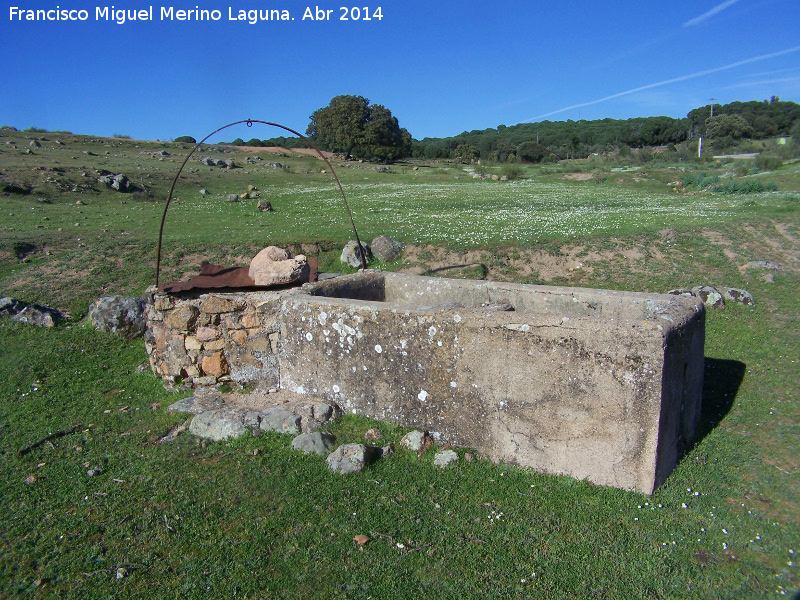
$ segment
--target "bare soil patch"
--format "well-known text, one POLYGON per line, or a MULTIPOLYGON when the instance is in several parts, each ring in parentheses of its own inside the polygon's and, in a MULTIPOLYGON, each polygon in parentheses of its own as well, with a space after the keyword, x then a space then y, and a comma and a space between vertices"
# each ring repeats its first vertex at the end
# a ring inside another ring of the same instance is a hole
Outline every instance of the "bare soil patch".
MULTIPOLYGON (((311 148, 295 148, 289 149, 278 146, 263 147, 255 146, 236 146, 236 149, 240 151, 254 153, 263 152, 275 154, 282 154, 310 156, 317 158, 319 158, 319 156, 315 150, 311 148)), ((330 160, 337 156, 333 153, 325 151, 321 151, 324 156, 330 160)))

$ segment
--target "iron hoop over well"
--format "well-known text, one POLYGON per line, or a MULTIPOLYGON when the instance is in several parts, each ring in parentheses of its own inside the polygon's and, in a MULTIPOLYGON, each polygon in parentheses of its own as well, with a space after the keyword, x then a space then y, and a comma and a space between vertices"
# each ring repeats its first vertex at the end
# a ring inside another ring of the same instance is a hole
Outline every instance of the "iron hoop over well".
MULTIPOLYGON (((198 142, 184 160, 176 174, 172 182, 160 224, 159 230, 157 250, 156 276, 155 281, 157 290, 159 286, 161 255, 164 224, 177 182, 184 168, 195 151, 203 145, 210 137, 223 130, 236 125, 244 124, 251 128, 254 122, 279 128, 289 132, 304 140, 319 156, 326 164, 330 170, 335 180, 345 205, 352 226, 358 249, 362 248, 353 217, 342 185, 330 162, 318 148, 304 135, 288 127, 277 123, 260 120, 247 119, 230 123, 217 129, 198 142)), ((362 268, 366 270, 367 266, 364 252, 359 250, 362 268)))

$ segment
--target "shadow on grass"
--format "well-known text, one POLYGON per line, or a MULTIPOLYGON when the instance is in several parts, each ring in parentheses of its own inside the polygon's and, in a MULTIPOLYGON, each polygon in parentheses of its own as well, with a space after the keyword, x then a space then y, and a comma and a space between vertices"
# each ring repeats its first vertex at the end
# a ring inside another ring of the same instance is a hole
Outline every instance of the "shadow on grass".
POLYGON ((737 394, 745 373, 746 365, 739 361, 718 359, 705 357, 704 378, 701 417, 694 444, 698 443, 715 428, 730 410, 737 394))
POLYGON ((451 265, 425 270, 422 275, 430 276, 435 274, 458 269, 464 271, 461 273, 471 278, 483 278, 488 275, 489 269, 484 263, 469 263, 468 264, 456 265, 451 265))

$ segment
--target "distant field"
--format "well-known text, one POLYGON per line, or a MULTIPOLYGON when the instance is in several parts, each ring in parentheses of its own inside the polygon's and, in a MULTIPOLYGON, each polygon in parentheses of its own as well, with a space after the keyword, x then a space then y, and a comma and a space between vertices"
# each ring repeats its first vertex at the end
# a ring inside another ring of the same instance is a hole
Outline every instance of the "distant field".
MULTIPOLYGON (((152 374, 135 370, 147 360, 141 340, 127 342, 78 325, 90 302, 106 293, 140 294, 154 281, 156 236, 169 184, 189 145, 0 130, 0 294, 68 310, 72 321, 51 331, 0 321, 0 493, 0 597, 365 598, 716 598, 795 597, 800 593, 800 449, 800 162, 790 162, 768 173, 729 163, 624 166, 588 161, 520 168, 519 179, 493 182, 504 166, 409 162, 378 172, 373 164, 335 162, 363 241, 383 233, 407 243, 406 255, 380 268, 450 276, 662 292, 675 287, 703 284, 747 288, 757 304, 708 311, 702 437, 654 496, 648 497, 476 460, 442 472, 432 466, 432 455, 401 452, 352 478, 333 475, 320 459, 297 455, 279 434, 206 445, 184 434, 173 446, 152 443, 182 419, 164 408, 184 394, 167 392, 152 374), (774 182, 779 191, 729 195, 675 183, 697 172, 711 179, 774 182), (98 182, 99 170, 126 174, 137 190, 123 195, 98 182), (20 458, 16 451, 48 434, 78 424, 81 428, 20 458), (781 271, 747 268, 749 261, 778 262, 781 271), (361 549, 352 539, 361 533, 373 539, 361 549), (98 464, 102 473, 88 478, 86 470, 98 464), (28 145, 35 135, 43 147, 28 145)), ((276 244, 317 255, 324 270, 350 271, 338 259, 342 244, 352 237, 345 209, 324 163, 313 158, 260 151, 261 164, 244 162, 255 153, 208 148, 195 157, 233 158, 240 167, 228 170, 190 162, 177 188, 164 233, 164 279, 196 274, 201 259, 241 266, 264 245, 276 244), (259 213, 256 199, 226 202, 226 195, 246 192, 252 184, 276 210, 259 213)), ((378 427, 394 444, 404 432, 392 426, 348 417, 330 427, 341 442, 360 440, 368 427, 378 427)))

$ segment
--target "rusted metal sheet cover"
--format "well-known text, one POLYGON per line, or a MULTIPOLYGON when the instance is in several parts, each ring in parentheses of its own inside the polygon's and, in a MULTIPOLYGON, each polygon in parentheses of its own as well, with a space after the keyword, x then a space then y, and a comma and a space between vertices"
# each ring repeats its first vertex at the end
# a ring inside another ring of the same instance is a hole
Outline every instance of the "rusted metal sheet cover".
MULTIPOLYGON (((272 287, 288 287, 287 285, 275 286, 257 286, 249 274, 249 267, 238 267, 228 268, 203 261, 200 268, 200 274, 186 281, 172 282, 159 287, 159 292, 175 293, 198 290, 211 289, 217 290, 222 289, 232 290, 253 289, 268 289, 272 287)), ((317 257, 308 257, 309 273, 308 279, 299 280, 289 285, 301 285, 309 281, 317 281, 318 263, 317 257)))

